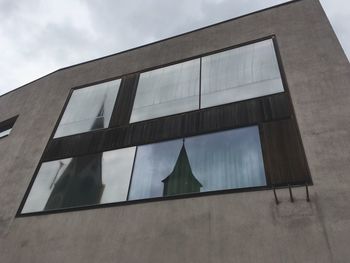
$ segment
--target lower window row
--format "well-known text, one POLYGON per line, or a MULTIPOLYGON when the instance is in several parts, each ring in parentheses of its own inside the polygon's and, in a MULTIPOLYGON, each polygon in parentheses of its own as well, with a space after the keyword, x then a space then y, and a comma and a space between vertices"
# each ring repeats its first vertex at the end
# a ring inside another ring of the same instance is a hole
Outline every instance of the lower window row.
POLYGON ((130 200, 136 200, 193 193, 242 188, 266 186, 266 180, 258 126, 253 126, 157 143, 120 149, 96 154, 76 157, 42 163, 23 208, 21 213, 27 213, 119 202, 130 200))

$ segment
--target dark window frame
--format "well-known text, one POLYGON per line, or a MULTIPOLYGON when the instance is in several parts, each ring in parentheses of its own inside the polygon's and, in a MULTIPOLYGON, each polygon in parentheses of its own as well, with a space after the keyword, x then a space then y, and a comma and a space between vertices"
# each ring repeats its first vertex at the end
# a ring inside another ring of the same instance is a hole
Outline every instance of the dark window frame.
MULTIPOLYGON (((283 85, 284 91, 273 95, 285 93, 289 100, 290 116, 281 119, 289 119, 293 121, 296 127, 299 142, 301 143, 303 157, 306 161, 308 177, 308 184, 312 185, 313 184, 300 133, 295 117, 295 113, 290 94, 286 76, 282 63, 280 51, 278 45, 276 35, 271 35, 257 39, 236 45, 231 46, 221 49, 165 64, 152 67, 128 74, 83 85, 72 88, 69 94, 51 135, 49 141, 39 162, 17 212, 16 217, 22 217, 36 215, 42 215, 56 213, 76 211, 90 209, 109 207, 113 207, 123 205, 128 205, 158 201, 179 199, 213 195, 220 194, 227 194, 239 192, 244 192, 266 190, 270 190, 275 187, 287 187, 292 183, 288 182, 284 184, 275 185, 271 184, 266 168, 264 146, 264 139, 262 135, 262 126, 263 122, 259 122, 254 124, 238 126, 234 128, 258 125, 259 129, 259 135, 262 148, 267 185, 262 187, 222 190, 199 193, 186 194, 174 196, 150 198, 138 200, 129 200, 121 202, 69 208, 21 214, 21 211, 28 196, 43 161, 49 145, 52 142, 59 139, 53 139, 54 134, 59 124, 71 96, 74 90, 118 79, 121 79, 120 88, 125 78, 135 75, 137 79, 140 73, 176 64, 190 60, 225 51, 265 40, 272 39, 280 72, 283 85)), ((172 115, 164 116, 153 119, 149 119, 134 123, 145 123, 159 120, 184 114, 189 114, 200 111, 213 108, 220 108, 229 105, 272 96, 270 95, 263 96, 236 102, 218 105, 206 108, 183 113, 179 113, 172 115)), ((96 131, 90 131, 73 135, 64 136, 66 137, 77 136, 90 133, 94 133, 96 131)), ((293 186, 305 186, 305 181, 300 182, 292 182, 293 186)), ((113 126, 112 128, 130 126, 130 123, 126 123, 119 126, 113 126)), ((139 145, 129 145, 124 147, 114 148, 117 149, 139 145)), ((211 133, 210 131, 208 132, 193 134, 195 135, 211 133)), ((121 91, 119 89, 116 100, 117 101, 121 91)), ((118 112, 113 111, 111 118, 118 112)), ((108 127, 100 130, 108 130, 112 127, 108 127)), ((136 90, 133 95, 133 99, 135 100, 136 90)), ((233 129, 231 128, 223 128, 221 131, 228 129, 233 129)), ((131 101, 131 109, 134 101, 131 101)), ((157 142, 165 141, 167 140, 160 140, 157 142)))

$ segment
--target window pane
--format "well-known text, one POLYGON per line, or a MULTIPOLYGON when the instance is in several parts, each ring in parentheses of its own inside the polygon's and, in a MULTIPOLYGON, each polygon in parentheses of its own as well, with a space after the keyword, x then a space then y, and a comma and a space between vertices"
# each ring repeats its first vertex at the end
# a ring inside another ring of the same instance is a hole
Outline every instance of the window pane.
POLYGON ((184 140, 177 140, 142 146, 138 147, 130 191, 129 200, 174 195, 188 193, 212 191, 239 188, 263 186, 267 184, 266 183, 258 126, 250 127, 187 138, 184 140))
POLYGON ((200 63, 199 59, 198 59, 146 72, 141 74, 140 77, 133 109, 130 122, 135 122, 174 114, 194 110, 199 108, 199 77, 200 63))
POLYGON ((0 138, 3 137, 4 137, 10 134, 10 133, 12 129, 13 128, 8 128, 10 129, 7 129, 3 131, 0 132, 0 138))
POLYGON ((201 103, 202 108, 228 103, 258 97, 284 91, 282 82, 272 40, 263 41, 208 56, 202 58, 201 103))
POLYGON ((135 147, 131 147, 92 155, 83 156, 48 162, 42 164, 25 204, 22 213, 36 212, 62 208, 75 207, 98 204, 122 201, 126 201, 135 151, 135 147))
POLYGON ((203 185, 202 192, 215 190, 230 189, 262 186, 266 185, 266 181, 261 147, 258 126, 243 128, 238 129, 193 137, 185 140, 185 146, 186 146, 193 173, 201 183, 203 185))
POLYGON ((163 191, 164 185, 162 181, 172 172, 182 145, 182 140, 173 140, 171 141, 147 145, 138 147, 137 150, 135 164, 129 196, 129 200, 139 199, 163 196, 163 191))
POLYGON ((118 80, 107 82, 92 86, 75 90, 72 95, 66 108, 56 132, 54 138, 80 133, 89 131, 108 127, 110 119, 120 84, 120 78, 118 80))

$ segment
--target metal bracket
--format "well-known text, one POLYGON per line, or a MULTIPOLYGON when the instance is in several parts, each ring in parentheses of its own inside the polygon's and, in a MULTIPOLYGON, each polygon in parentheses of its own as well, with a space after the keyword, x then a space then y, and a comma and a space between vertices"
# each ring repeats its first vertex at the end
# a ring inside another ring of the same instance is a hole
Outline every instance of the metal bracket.
MULTIPOLYGON (((289 196, 290 194, 290 200, 293 204, 294 201, 294 197, 293 195, 292 188, 293 186, 290 184, 288 184, 289 196)), ((310 198, 308 184, 306 181, 304 184, 305 185, 306 193, 306 201, 309 202, 310 202, 310 198)), ((276 188, 273 184, 272 188, 274 195, 276 205, 278 205, 280 202, 277 195, 276 190, 276 188)), ((277 187, 280 188, 287 188, 286 186, 282 187, 277 187)), ((301 185, 296 185, 299 186, 303 186, 301 185)))
POLYGON ((289 190, 290 200, 293 204, 294 201, 293 195, 290 183, 288 186, 289 190))
POLYGON ((277 206, 279 203, 279 201, 277 196, 275 187, 273 185, 273 190, 276 204, 277 206))
POLYGON ((305 181, 306 193, 306 198, 307 202, 310 202, 309 191, 308 187, 308 183, 306 182, 305 181))

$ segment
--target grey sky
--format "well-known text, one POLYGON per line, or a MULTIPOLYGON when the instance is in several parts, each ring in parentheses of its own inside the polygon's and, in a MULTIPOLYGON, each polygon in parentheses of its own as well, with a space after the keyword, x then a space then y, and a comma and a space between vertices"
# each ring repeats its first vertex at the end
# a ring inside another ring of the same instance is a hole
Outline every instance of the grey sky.
MULTIPOLYGON (((1 74, 0 83, 0 95, 60 68, 135 47, 178 34, 251 12, 288 1, 276 0, 179 0, 131 0, 127 1, 115 0, 106 0, 102 1, 88 0, 0 0, 0 70, 1 74)), ((320 0, 337 34, 348 57, 350 57, 350 0, 320 0)))

